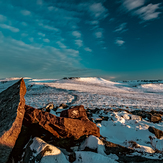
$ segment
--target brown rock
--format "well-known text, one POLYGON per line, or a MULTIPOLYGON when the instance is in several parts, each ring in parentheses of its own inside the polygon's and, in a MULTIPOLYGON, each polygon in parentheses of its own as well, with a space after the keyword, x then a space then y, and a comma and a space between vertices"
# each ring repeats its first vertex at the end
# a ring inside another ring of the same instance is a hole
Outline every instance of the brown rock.
POLYGON ((159 114, 154 114, 153 116, 152 114, 150 121, 154 123, 158 123, 162 121, 161 115, 159 114))
POLYGON ((75 119, 60 117, 58 117, 49 113, 50 112, 44 112, 40 110, 36 109, 26 105, 25 107, 26 111, 25 113, 24 120, 23 124, 27 126, 28 126, 32 123, 37 123, 41 126, 46 130, 53 134, 55 137, 60 138, 71 138, 78 139, 83 136, 92 135, 99 137, 100 136, 99 129, 95 124, 87 119, 84 118, 80 120, 79 119, 75 119))
POLYGON ((0 93, 0 162, 4 163, 7 161, 10 154, 14 146, 20 132, 21 131, 22 123, 24 116, 25 108, 24 110, 25 102, 24 96, 26 92, 26 88, 25 83, 23 79, 22 79, 4 91, 0 93))
POLYGON ((85 110, 83 105, 79 105, 81 106, 76 106, 70 109, 62 111, 60 115, 60 117, 63 117, 76 119, 87 118, 87 115, 86 110, 85 110))
POLYGON ((153 127, 149 127, 148 129, 151 133, 155 134, 155 135, 159 140, 163 135, 163 131, 160 130, 153 127))

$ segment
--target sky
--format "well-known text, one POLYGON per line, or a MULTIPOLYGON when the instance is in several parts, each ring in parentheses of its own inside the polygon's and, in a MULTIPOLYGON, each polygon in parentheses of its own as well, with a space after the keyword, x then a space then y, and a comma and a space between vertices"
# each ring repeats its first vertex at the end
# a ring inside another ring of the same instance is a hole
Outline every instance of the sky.
POLYGON ((102 77, 111 80, 125 80, 148 79, 163 79, 163 0, 89 0, 0 0, 0 78, 15 77, 48 78, 79 77, 102 77))

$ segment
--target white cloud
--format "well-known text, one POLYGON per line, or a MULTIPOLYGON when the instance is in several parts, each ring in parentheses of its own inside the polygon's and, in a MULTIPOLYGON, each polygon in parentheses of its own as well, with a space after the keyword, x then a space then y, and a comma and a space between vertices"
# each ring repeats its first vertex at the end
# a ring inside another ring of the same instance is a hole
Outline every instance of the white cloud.
POLYGON ((73 31, 72 34, 74 36, 77 38, 81 38, 81 33, 78 31, 73 31))
POLYGON ((40 5, 42 5, 43 4, 42 0, 37 0, 37 4, 40 5))
POLYGON ((25 22, 22 22, 20 23, 24 26, 25 26, 29 25, 25 22))
POLYGON ((33 42, 34 40, 34 38, 29 38, 30 42, 33 42))
POLYGON ((90 21, 86 21, 87 24, 94 25, 98 25, 99 23, 99 21, 97 20, 94 20, 90 21))
POLYGON ((6 16, 0 14, 0 20, 1 22, 7 20, 6 16))
POLYGON ((134 12, 136 13, 133 13, 139 16, 139 17, 145 21, 146 21, 158 18, 160 13, 162 12, 157 12, 155 11, 159 9, 159 5, 161 4, 148 4, 148 5, 141 8, 134 12))
POLYGON ((116 28, 114 32, 117 32, 122 33, 128 30, 127 28, 126 30, 126 27, 127 23, 123 23, 121 24, 116 28))
POLYGON ((133 10, 143 5, 144 5, 145 1, 146 0, 124 0, 123 2, 123 6, 129 11, 133 10))
POLYGON ((17 33, 15 32, 19 32, 19 29, 5 24, 0 24, 0 27, 4 29, 7 29, 11 31, 17 33))
POLYGON ((108 10, 104 7, 102 3, 94 3, 89 6, 89 11, 92 17, 96 18, 95 19, 99 18, 100 19, 106 18, 108 15, 108 10))
POLYGON ((79 51, 72 49, 65 49, 66 54, 71 56, 75 57, 79 55, 79 51))
POLYGON ((100 31, 96 32, 94 34, 96 38, 102 38, 103 37, 103 33, 100 31))
POLYGON ((93 52, 91 51, 93 50, 88 47, 84 48, 84 50, 88 52, 93 52))
POLYGON ((55 8, 53 6, 49 6, 48 9, 50 11, 51 11, 55 8))
POLYGON ((79 39, 77 40, 75 40, 75 44, 79 46, 77 47, 82 47, 83 45, 83 41, 79 39))
POLYGON ((58 44, 61 49, 66 49, 68 47, 60 41, 55 42, 58 44))
POLYGON ((46 25, 43 25, 43 27, 49 30, 52 30, 58 32, 60 30, 57 28, 46 25))
POLYGON ((21 10, 21 13, 25 16, 30 15, 32 13, 30 11, 26 10, 21 10))
POLYGON ((38 32, 38 35, 44 37, 45 37, 45 34, 44 34, 40 32, 38 32))
POLYGON ((126 42, 120 38, 118 38, 115 40, 115 44, 119 45, 117 46, 121 46, 126 42))
POLYGON ((29 35, 26 33, 22 33, 21 36, 23 37, 27 37, 29 35))
POLYGON ((49 43, 51 41, 48 39, 43 39, 44 42, 49 43))

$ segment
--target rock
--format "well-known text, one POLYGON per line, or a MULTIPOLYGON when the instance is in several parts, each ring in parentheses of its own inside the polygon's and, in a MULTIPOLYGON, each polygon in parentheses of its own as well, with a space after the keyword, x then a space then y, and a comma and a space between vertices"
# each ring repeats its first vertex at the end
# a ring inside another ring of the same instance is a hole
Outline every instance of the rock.
POLYGON ((132 120, 136 120, 141 121, 142 119, 142 117, 137 115, 133 115, 131 114, 129 115, 131 119, 132 120))
POLYGON ((85 110, 83 105, 79 105, 81 106, 76 106, 70 109, 62 111, 60 115, 60 117, 63 117, 76 119, 87 118, 87 115, 86 110, 85 110))
POLYGON ((22 123, 24 116, 25 108, 24 110, 25 102, 24 96, 26 92, 26 88, 25 83, 23 79, 22 79, 7 89, 0 93, 0 161, 1 163, 5 163, 7 161, 10 154, 14 146, 20 132, 21 131, 22 123))
POLYGON ((119 156, 119 154, 127 154, 135 152, 134 151, 134 150, 126 148, 126 147, 116 144, 113 143, 105 140, 106 139, 102 138, 101 139, 105 146, 105 152, 108 156, 110 153, 115 154, 119 156))
POLYGON ((94 109, 89 110, 94 114, 97 113, 100 113, 98 112, 102 109, 96 108, 94 109))
POLYGON ((159 114, 154 114, 153 116, 152 114, 150 121, 154 123, 158 123, 162 121, 161 115, 159 114))
POLYGON ((46 143, 46 142, 41 139, 37 137, 36 137, 29 141, 29 142, 26 147, 23 155, 22 158, 21 162, 24 163, 32 163, 36 162, 43 163, 52 163, 50 162, 56 163, 60 162, 64 163, 68 163, 68 161, 65 156, 61 151, 60 149, 56 148, 56 147, 46 143))
POLYGON ((26 105, 25 108, 26 111, 24 116, 24 120, 23 124, 26 126, 28 126, 33 123, 37 123, 38 124, 46 130, 48 131, 56 137, 59 138, 72 138, 77 140, 78 139, 83 136, 87 136, 92 135, 99 137, 100 136, 99 129, 96 125, 96 124, 84 118, 80 120, 78 119, 66 118, 62 117, 58 117, 49 113, 50 112, 42 112, 42 111, 31 107, 26 105))
POLYGON ((102 118, 103 121, 108 121, 109 117, 107 116, 100 116, 98 117, 102 118))
POLYGON ((51 101, 51 103, 48 103, 45 107, 41 108, 38 109, 40 110, 50 112, 51 109, 54 109, 54 105, 51 101))
POLYGON ((68 105, 67 105, 63 103, 62 104, 61 103, 59 107, 62 107, 64 109, 68 108, 68 105))
POLYGON ((151 133, 155 134, 155 135, 159 140, 163 135, 163 131, 160 130, 153 127, 149 127, 148 129, 151 133))
POLYGON ((90 135, 83 143, 82 145, 81 143, 80 150, 89 151, 91 151, 99 153, 105 155, 105 151, 104 153, 105 148, 104 144, 99 138, 92 135, 90 135))
POLYGON ((101 118, 97 118, 93 121, 95 121, 95 123, 101 123, 103 119, 101 118))

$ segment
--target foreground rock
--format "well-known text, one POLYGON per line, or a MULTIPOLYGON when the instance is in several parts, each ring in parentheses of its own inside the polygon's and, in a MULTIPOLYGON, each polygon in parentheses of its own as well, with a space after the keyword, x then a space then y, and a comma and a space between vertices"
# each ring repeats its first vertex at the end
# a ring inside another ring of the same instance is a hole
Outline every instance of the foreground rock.
POLYGON ((25 163, 32 163, 36 162, 43 163, 52 163, 50 162, 57 163, 67 163, 69 162, 66 158, 64 154, 62 153, 60 149, 56 148, 56 147, 49 144, 48 144, 41 139, 37 137, 36 137, 29 141, 25 149, 24 153, 20 162, 25 163))
POLYGON ((76 106, 70 109, 62 111, 60 115, 60 117, 64 117, 69 118, 78 119, 87 118, 87 115, 86 110, 85 110, 83 105, 79 105, 81 106, 76 106))
POLYGON ((26 88, 25 83, 23 79, 22 79, 4 91, 0 93, 0 162, 4 163, 7 161, 10 154, 14 146, 20 132, 21 131, 22 123, 24 116, 25 111, 24 107, 25 105, 25 101, 24 96, 26 92, 26 88))
POLYGON ((72 138, 77 140, 78 139, 83 136, 87 136, 92 135, 99 137, 100 135, 99 128, 92 122, 87 119, 80 119, 82 120, 76 119, 66 118, 62 117, 58 117, 53 115, 48 112, 45 112, 34 108, 26 105, 25 107, 26 113, 25 111, 24 121, 23 125, 28 126, 32 124, 32 123, 36 123, 38 124, 46 130, 48 131, 56 137, 59 138, 72 138))
POLYGON ((151 133, 153 133, 159 140, 162 136, 163 138, 163 131, 160 130, 150 126, 148 129, 151 133))

